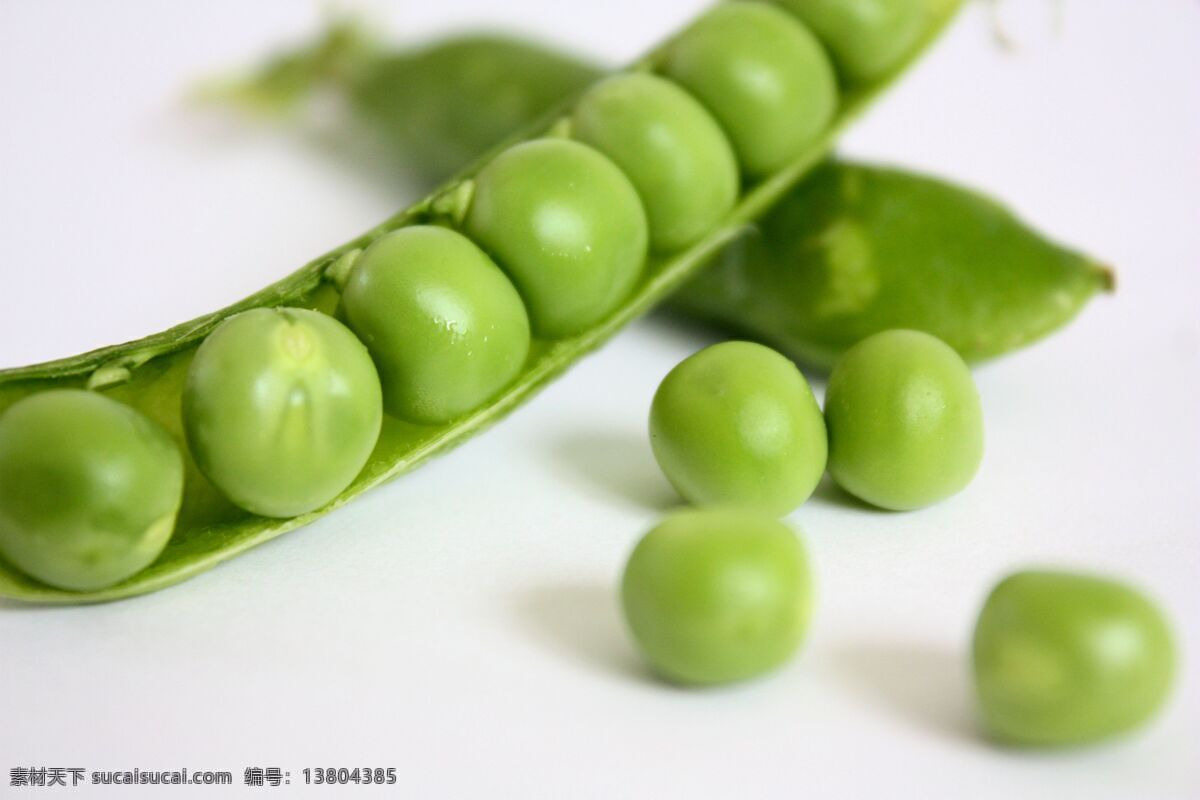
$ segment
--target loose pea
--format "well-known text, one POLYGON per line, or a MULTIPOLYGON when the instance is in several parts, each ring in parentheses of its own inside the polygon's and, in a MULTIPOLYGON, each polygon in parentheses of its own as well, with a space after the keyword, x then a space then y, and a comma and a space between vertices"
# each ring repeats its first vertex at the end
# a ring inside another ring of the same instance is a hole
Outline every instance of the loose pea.
POLYGON ((729 509, 688 510, 673 513, 643 537, 629 558, 622 582, 622 598, 625 617, 637 644, 654 668, 668 679, 687 684, 715 684, 751 678, 782 665, 796 652, 807 630, 813 602, 812 582, 804 547, 790 528, 770 516, 729 509))
POLYGON ((837 107, 837 80, 824 50, 814 35, 791 15, 765 3, 743 2, 718 4, 685 31, 668 47, 661 71, 684 86, 712 112, 731 139, 743 169, 756 178, 774 172, 802 154, 830 124, 837 107))
POLYGON ((524 364, 530 345, 529 323, 522 301, 509 280, 483 252, 467 238, 451 230, 430 226, 414 226, 395 231, 374 242, 355 263, 341 299, 346 320, 367 346, 379 370, 386 409, 395 416, 423 423, 444 422, 477 408, 511 382, 524 364))
POLYGON ((799 17, 828 47, 839 70, 848 83, 870 83, 878 80, 897 67, 915 49, 928 21, 923 0, 776 0, 779 4, 799 17))
POLYGON ((599 83, 583 96, 573 115, 573 135, 611 158, 629 177, 645 205, 649 225, 651 246, 660 252, 683 248, 710 232, 733 207, 739 192, 738 166, 732 148, 718 124, 698 102, 670 81, 643 72, 615 76, 599 83))
POLYGON ((808 383, 793 363, 767 346, 736 341, 714 345, 685 359, 668 374, 655 394, 650 415, 650 433, 653 452, 663 472, 684 498, 697 505, 736 505, 780 515, 793 511, 811 495, 826 467, 827 439, 824 420, 808 383))
POLYGON ((171 536, 182 499, 184 472, 181 451, 166 431, 134 409, 97 393, 63 388, 33 394, 15 403, 0 419, 0 554, 30 576, 61 589, 85 591, 108 587, 142 570, 157 558, 171 536))
POLYGON ((916 331, 892 330, 870 336, 850 349, 834 367, 826 392, 825 417, 829 433, 829 472, 844 490, 869 503, 891 510, 909 510, 926 506, 953 495, 965 488, 979 468, 983 451, 982 407, 970 371, 957 353, 934 336, 916 331))
POLYGON ((558 338, 581 332, 609 314, 632 289, 645 266, 648 238, 646 215, 636 191, 626 176, 609 159, 588 146, 565 139, 540 139, 513 146, 484 167, 476 177, 474 194, 463 224, 466 232, 492 254, 514 282, 526 304, 534 332, 541 337, 558 338))
POLYGON ((319 312, 295 308, 265 308, 243 312, 224 321, 202 342, 190 366, 183 395, 183 419, 191 452, 204 475, 234 503, 254 513, 272 517, 292 517, 328 504, 356 477, 372 451, 382 426, 382 403, 379 379, 366 348, 340 322, 319 312))
POLYGON ((1065 572, 1029 571, 1013 574, 996 586, 985 603, 975 629, 973 647, 975 688, 985 728, 997 740, 1025 746, 1056 746, 1088 743, 1128 731, 1145 722, 1162 706, 1169 693, 1175 669, 1175 650, 1167 623, 1156 605, 1134 588, 1109 579, 1065 572))

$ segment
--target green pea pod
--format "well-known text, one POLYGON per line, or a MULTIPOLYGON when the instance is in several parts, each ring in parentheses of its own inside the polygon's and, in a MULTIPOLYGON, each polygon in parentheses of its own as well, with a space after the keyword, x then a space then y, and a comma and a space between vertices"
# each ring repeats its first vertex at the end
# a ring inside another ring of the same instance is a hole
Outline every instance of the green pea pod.
POLYGON ((996 201, 946 182, 897 170, 833 161, 820 167, 762 219, 756 233, 731 244, 714 263, 673 297, 673 306, 690 314, 733 327, 768 342, 807 364, 827 369, 849 348, 874 333, 896 328, 923 330, 950 344, 968 361, 982 360, 1023 347, 1069 322, 1097 291, 1113 289, 1113 273, 1086 256, 1042 238, 996 201))
MULTIPOLYGON (((47 603, 95 602, 137 595, 174 584, 321 516, 375 486, 460 443, 508 413, 568 367, 671 294, 766 211, 826 156, 838 134, 936 37, 960 6, 960 0, 921 0, 928 23, 921 41, 895 69, 875 81, 845 85, 834 121, 781 168, 745 186, 734 208, 714 230, 682 251, 650 257, 635 285, 615 309, 585 328, 556 338, 534 337, 526 363, 513 382, 481 406, 444 424, 420 425, 385 416, 377 444, 362 471, 347 488, 326 506, 288 519, 261 517, 232 506, 205 480, 188 454, 184 498, 173 537, 155 563, 118 584, 94 591, 70 592, 43 585, 8 565, 0 564, 0 596, 47 603)), ((0 414, 21 398, 48 389, 86 387, 138 408, 186 445, 180 408, 187 370, 205 336, 233 314, 253 308, 292 306, 334 313, 347 270, 362 250, 393 230, 417 224, 459 225, 470 202, 475 176, 490 164, 487 157, 428 196, 346 244, 308 263, 290 276, 235 305, 136 342, 109 347, 68 359, 0 372, 0 414)), ((556 132, 566 107, 533 125, 514 142, 533 139, 556 132)), ((634 70, 658 68, 675 40, 671 40, 634 65, 634 70)))
MULTIPOLYGON (((851 346, 869 335, 892 328, 918 329, 939 336, 970 362, 1000 355, 1030 344, 1069 322, 1096 292, 1113 289, 1113 273, 1086 256, 1048 241, 990 198, 946 182, 899 170, 833 159, 796 187, 762 220, 760 229, 725 248, 714 264, 670 298, 666 307, 769 343, 805 364, 826 370, 851 346)), ((440 176, 441 165, 478 153, 545 108, 589 82, 599 71, 552 50, 504 36, 481 34, 453 37, 410 51, 389 52, 354 25, 339 24, 315 45, 278 57, 253 78, 240 84, 236 97, 274 108, 293 105, 303 98, 297 74, 311 87, 321 82, 344 90, 353 112, 409 177, 422 182, 440 176)), ((830 13, 840 8, 817 3, 809 11, 830 13)))
POLYGON ((390 160, 406 179, 423 187, 432 187, 595 82, 607 71, 542 45, 501 34, 481 33, 456 36, 413 49, 390 50, 360 23, 344 20, 333 23, 324 35, 311 44, 277 55, 251 76, 213 82, 201 87, 201 98, 235 104, 256 113, 286 115, 302 109, 304 101, 321 88, 331 88, 343 96, 354 120, 360 121, 375 145, 369 157, 390 160))

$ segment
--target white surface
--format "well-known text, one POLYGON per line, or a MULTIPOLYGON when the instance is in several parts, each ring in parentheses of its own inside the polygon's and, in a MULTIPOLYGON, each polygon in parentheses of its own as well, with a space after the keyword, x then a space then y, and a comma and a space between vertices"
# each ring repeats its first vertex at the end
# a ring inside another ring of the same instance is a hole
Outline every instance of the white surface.
MULTIPOLYGON (((11 766, 232 770, 254 765, 290 769, 293 791, 305 766, 397 766, 404 797, 995 797, 1180 798, 1200 796, 1200 687, 1197 683, 1200 498, 1200 6, 1189 0, 1067 2, 1061 36, 1048 35, 1049 3, 1008 0, 1013 25, 1027 45, 1014 56, 994 49, 981 7, 969 10, 938 49, 847 138, 846 151, 933 170, 994 191, 1047 231, 1106 257, 1120 268, 1120 293, 1096 300, 1070 329, 1031 350, 978 371, 988 422, 988 456, 967 493, 930 510, 905 515, 865 513, 819 495, 797 513, 819 570, 820 606, 808 646, 794 664, 767 680, 726 690, 686 693, 647 680, 615 612, 614 581, 635 538, 674 501, 650 457, 643 422, 656 381, 703 340, 653 319, 636 325, 485 436, 327 518, 169 591, 104 607, 49 609, 0 604, 0 795, 11 766), (975 735, 964 671, 966 641, 982 595, 1006 570, 1035 562, 1111 570, 1149 588, 1172 614, 1184 655, 1184 676, 1166 713, 1139 736, 1099 749, 1046 755, 997 750, 975 735)), ((386 175, 365 176, 275 133, 201 119, 178 100, 189 81, 315 29, 319 15, 308 3, 5 2, 0 3, 0 276, 0 362, 7 367, 145 334, 239 298, 389 214, 400 202, 386 175)), ((404 4, 380 16, 414 38, 462 20, 487 20, 553 37, 614 61, 629 58, 689 16, 699 2, 444 2, 404 4)), ((166 795, 272 794, 271 789, 175 789, 166 795)))

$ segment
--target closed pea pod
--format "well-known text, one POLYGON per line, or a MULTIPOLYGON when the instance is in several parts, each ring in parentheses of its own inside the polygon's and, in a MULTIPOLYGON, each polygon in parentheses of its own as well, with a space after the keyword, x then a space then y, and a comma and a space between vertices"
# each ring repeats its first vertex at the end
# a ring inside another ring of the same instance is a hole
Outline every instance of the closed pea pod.
POLYGON ((729 143, 719 126, 699 103, 670 81, 643 72, 614 76, 596 85, 583 96, 572 115, 572 136, 602 151, 628 175, 645 204, 652 248, 663 252, 684 247, 712 230, 733 207, 740 186, 736 159, 729 143))
POLYGON ((786 525, 767 515, 728 509, 690 509, 671 514, 638 542, 625 567, 620 589, 625 618, 637 644, 652 666, 665 678, 685 684, 716 684, 752 678, 783 665, 799 647, 808 628, 813 602, 812 580, 805 550, 795 533, 786 525))
POLYGON ((759 1, 718 4, 668 46, 660 70, 695 95, 714 115, 729 136, 745 173, 757 177, 774 171, 799 154, 829 127, 837 108, 838 95, 835 75, 825 52, 815 36, 790 14, 759 1))
POLYGON ((981 404, 970 371, 955 351, 935 337, 917 331, 893 330, 871 336, 849 350, 832 372, 826 392, 825 417, 829 433, 829 472, 838 484, 851 494, 878 507, 894 510, 918 509, 949 497, 966 488, 979 467, 983 452, 983 426, 981 404))
POLYGON ((1045 239, 991 198, 944 181, 899 170, 842 162, 824 163, 761 220, 755 233, 731 244, 711 266, 672 298, 680 310, 729 326, 772 345, 807 365, 829 370, 843 353, 867 336, 896 328, 920 330, 944 340, 969 362, 994 357, 1034 342, 1070 321, 1097 292, 1113 288, 1112 273, 1089 257, 1045 239))
POLYGON ((130 407, 94 392, 66 389, 34 394, 16 403, 0 417, 0 553, 27 574, 59 588, 83 592, 110 586, 136 573, 155 560, 171 536, 182 499, 184 472, 182 456, 176 443, 161 427, 130 407))
POLYGON ((342 310, 351 328, 364 340, 379 369, 385 406, 392 415, 417 422, 442 422, 473 410, 511 382, 523 366, 530 347, 529 323, 520 297, 506 277, 474 243, 454 231, 434 226, 413 226, 391 233, 372 244, 355 262, 342 294, 342 310))
POLYGON ((480 34, 454 39, 383 59, 360 72, 345 70, 346 74, 363 77, 349 91, 350 104, 377 127, 390 154, 425 183, 434 184, 485 153, 514 132, 597 79, 602 71, 556 52, 505 36, 480 34), (444 129, 453 135, 429 135, 430 128, 444 129), (453 91, 453 102, 447 102, 447 93, 453 91))
POLYGON ((1003 742, 1025 746, 1059 746, 1083 744, 1115 736, 1141 725, 1162 707, 1170 691, 1175 671, 1175 646, 1165 618, 1153 602, 1131 586, 1103 577, 1056 571, 1034 570, 1015 573, 998 584, 988 597, 976 623, 973 641, 974 684, 983 724, 990 735, 1003 742))
POLYGON ((849 84, 863 83, 879 79, 897 67, 913 52, 928 22, 926 6, 919 0, 774 0, 801 19, 827 46, 840 73, 849 84))
POLYGON ((226 320, 201 344, 190 367, 183 396, 183 418, 191 451, 203 474, 234 503, 254 513, 271 517, 290 517, 312 511, 332 501, 359 473, 376 443, 382 422, 382 400, 378 375, 365 347, 339 321, 318 312, 295 308, 264 308, 241 313, 226 320))
POLYGON ((685 359, 666 376, 654 396, 650 417, 650 435, 653 452, 665 475, 685 499, 695 504, 738 506, 779 515, 792 511, 811 495, 826 468, 827 440, 824 420, 809 385, 792 362, 771 349, 755 343, 734 341, 714 345, 685 359))
POLYGON ((630 292, 642 272, 646 259, 648 236, 645 213, 636 191, 624 174, 607 158, 586 145, 563 139, 548 138, 523 143, 501 153, 478 173, 463 230, 494 256, 513 281, 526 303, 534 333, 551 339, 580 332, 608 314, 630 292))

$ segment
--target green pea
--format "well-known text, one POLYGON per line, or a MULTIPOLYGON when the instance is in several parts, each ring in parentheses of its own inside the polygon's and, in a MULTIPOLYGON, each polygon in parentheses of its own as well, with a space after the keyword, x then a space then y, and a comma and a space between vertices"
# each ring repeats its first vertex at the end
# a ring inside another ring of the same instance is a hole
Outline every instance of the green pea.
POLYGON ((674 251, 691 244, 715 228, 733 207, 739 192, 738 166, 731 146, 717 123, 697 101, 668 80, 644 73, 617 75, 594 86, 581 100, 573 115, 573 136, 606 154, 628 175, 644 203, 649 224, 651 246, 658 251, 674 251))
POLYGON ((668 47, 661 70, 697 97, 715 116, 731 139, 743 169, 751 176, 762 176, 778 170, 803 153, 830 125, 838 103, 836 78, 825 51, 812 33, 793 17, 775 7, 756 2, 718 4, 686 30, 668 47))
POLYGON ((697 505, 737 505, 780 515, 793 511, 810 496, 826 468, 827 438, 824 420, 808 383, 792 362, 764 345, 735 341, 713 345, 687 358, 670 371, 655 394, 650 415, 651 446, 662 471, 685 499, 697 505))
POLYGON ((131 407, 96 393, 68 388, 33 394, 13 404, 0 419, 0 554, 30 576, 56 587, 80 592, 108 587, 142 570, 158 557, 172 534, 182 499, 184 477, 183 458, 177 445, 165 430, 131 407))
POLYGON ((833 369, 826 392, 825 417, 829 433, 829 472, 844 490, 867 502, 886 509, 907 510, 924 507, 953 495, 967 486, 980 466, 983 450, 982 406, 969 369, 954 350, 930 334, 906 330, 892 330, 870 336, 849 350, 833 369))
POLYGON ((491 253, 512 279, 525 302, 535 334, 549 338, 562 338, 586 329, 610 313, 632 289, 644 268, 648 237, 646 216, 636 191, 628 179, 609 159, 586 145, 564 139, 539 139, 509 148, 484 167, 476 177, 474 193, 464 221, 465 231, 491 253))
POLYGON ((1136 589, 1109 579, 1065 572, 1027 571, 1012 574, 995 587, 986 601, 975 627, 973 646, 975 688, 983 721, 990 735, 1003 742, 1027 746, 1057 746, 1088 743, 1131 730, 1149 719, 1163 704, 1169 694, 1175 670, 1175 651, 1169 626, 1158 608, 1136 589))
POLYGON ((879 80, 898 67, 916 48, 929 22, 923 0, 775 0, 805 23, 829 49, 836 64, 845 80, 850 83, 869 83, 879 80))
POLYGON ((812 581, 804 547, 791 529, 774 518, 748 511, 724 508, 682 510, 667 517, 641 539, 630 556, 621 582, 624 616, 638 646, 652 666, 666 678, 684 684, 718 684, 752 678, 782 665, 796 652, 806 633, 813 603, 812 581))
POLYGON ((254 513, 270 517, 293 517, 327 505, 358 475, 377 441, 383 419, 380 381, 366 348, 339 321, 318 312, 299 308, 263 308, 239 313, 220 324, 201 344, 188 371, 183 394, 183 419, 190 449, 202 473, 234 503, 254 513))
POLYGON ((342 307, 346 320, 367 346, 379 370, 385 407, 394 416, 422 423, 444 422, 473 410, 511 383, 523 366, 530 347, 529 323, 522 301, 509 280, 477 246, 460 234, 441 227, 415 226, 392 232, 373 243, 356 262, 343 291, 342 307))

